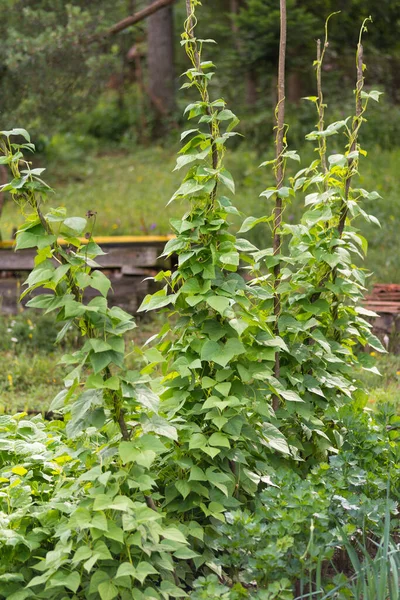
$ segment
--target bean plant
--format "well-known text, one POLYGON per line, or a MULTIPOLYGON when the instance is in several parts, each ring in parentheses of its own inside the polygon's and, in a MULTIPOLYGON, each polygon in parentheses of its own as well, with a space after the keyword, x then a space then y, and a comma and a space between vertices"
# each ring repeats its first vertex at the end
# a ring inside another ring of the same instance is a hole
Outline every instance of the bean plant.
MULTIPOLYGON (((294 542, 273 540, 268 558, 258 533, 269 535, 262 519, 271 520, 270 506, 277 484, 287 490, 345 445, 350 420, 343 418, 343 405, 363 406, 365 396, 355 376, 355 367, 374 369, 367 356, 358 352, 364 344, 383 350, 364 317, 371 314, 360 306, 367 274, 354 264, 354 257, 366 252, 366 242, 353 224, 357 216, 372 220, 362 204, 379 196, 355 186, 362 149, 357 138, 369 100, 378 100, 378 93, 363 91, 361 38, 357 54, 356 116, 325 127, 320 77, 325 46, 317 61, 318 95, 310 99, 317 107, 318 128, 307 137, 317 143, 317 159, 283 186, 286 161, 301 159, 284 141, 272 163, 280 169, 279 183, 261 194, 263 199, 278 196, 282 210, 301 193, 306 193, 306 210, 298 226, 274 221, 276 233, 288 246, 258 249, 245 236, 253 227, 273 221, 273 214, 257 219, 247 215, 238 234, 233 233, 229 219, 240 214, 231 199, 236 187, 223 159, 239 121, 222 98, 210 97, 214 66, 203 54, 212 40, 196 38, 198 0, 186 0, 187 15, 181 42, 190 62, 183 88, 199 95, 184 111, 193 126, 183 132, 176 168, 185 170, 182 183, 170 200, 187 203, 183 217, 171 221, 175 237, 166 244, 164 256, 177 256, 177 269, 157 274, 162 289, 144 299, 139 311, 163 311, 166 324, 143 349, 144 367, 135 371, 125 368, 125 333, 136 328, 132 316, 108 303, 111 284, 95 260, 103 253, 93 238, 96 214, 89 209, 85 217, 69 217, 64 208, 48 209, 45 203, 51 191, 42 178, 43 169, 35 168, 23 155, 35 149, 24 128, 0 132, 1 163, 7 166, 13 177, 1 190, 11 194, 26 218, 16 237, 16 249, 36 248, 35 264, 25 283, 23 296, 31 295, 28 306, 53 314, 62 326, 57 342, 74 327, 83 342, 78 350, 64 357, 65 385, 50 407, 61 418, 46 424, 40 417, 0 416, 0 597, 15 600, 30 598, 125 600, 212 597, 250 598, 249 586, 255 585, 254 598, 291 598, 296 569, 283 574, 282 558, 294 542), (261 554, 256 565, 242 555, 234 531, 254 515, 257 537, 246 545, 261 554), (347 137, 343 154, 328 155, 328 139, 343 132, 347 137), (279 565, 279 580, 261 572, 263 557, 279 565), (88 302, 86 289, 92 288, 99 294, 88 302), (234 563, 235 551, 244 567, 234 563)), ((304 495, 314 511, 312 484, 306 483, 304 495)), ((301 554, 294 552, 298 566, 305 551, 302 539, 301 554)), ((305 529, 311 511, 301 512, 305 529)), ((330 499, 321 493, 325 507, 330 499)))

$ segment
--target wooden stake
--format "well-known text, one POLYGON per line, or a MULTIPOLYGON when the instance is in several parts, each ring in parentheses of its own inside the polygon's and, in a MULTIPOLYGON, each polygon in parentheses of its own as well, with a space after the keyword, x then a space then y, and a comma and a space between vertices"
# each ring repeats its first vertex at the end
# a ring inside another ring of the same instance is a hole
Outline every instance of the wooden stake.
MULTIPOLYGON (((286 0, 280 0, 280 39, 279 52, 278 75, 278 100, 276 112, 276 166, 275 170, 276 186, 278 190, 282 188, 284 176, 284 160, 282 156, 284 145, 285 93, 285 70, 287 26, 286 0)), ((274 214, 273 237, 273 251, 274 255, 279 254, 281 247, 281 239, 280 230, 283 210, 282 199, 277 194, 275 205, 274 214)), ((280 262, 274 268, 275 286, 274 309, 274 314, 276 318, 275 327, 275 334, 279 333, 278 320, 281 310, 280 297, 276 290, 279 284, 280 274, 280 262)), ((275 377, 279 379, 280 373, 280 354, 278 350, 275 355, 275 365, 274 369, 275 377)), ((275 396, 273 399, 273 407, 275 411, 279 406, 279 398, 275 396)))

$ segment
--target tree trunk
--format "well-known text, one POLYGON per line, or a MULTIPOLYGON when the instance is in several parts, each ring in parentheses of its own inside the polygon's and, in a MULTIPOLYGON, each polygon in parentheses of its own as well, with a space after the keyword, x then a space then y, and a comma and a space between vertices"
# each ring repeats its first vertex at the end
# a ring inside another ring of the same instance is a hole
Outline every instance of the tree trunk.
POLYGON ((258 97, 257 84, 257 76, 255 70, 249 68, 245 74, 245 81, 246 103, 247 107, 253 108, 256 105, 258 97))
MULTIPOLYGON (((257 76, 255 70, 250 67, 252 66, 247 66, 244 74, 245 90, 245 99, 247 107, 254 107, 257 102, 257 76)), ((241 60, 243 60, 243 44, 240 35, 240 31, 235 20, 235 16, 239 13, 240 9, 245 5, 245 0, 230 0, 229 8, 233 16, 231 23, 231 27, 235 46, 241 60)))
POLYGON ((288 79, 287 83, 288 91, 287 98, 289 102, 298 105, 300 104, 301 97, 303 96, 302 87, 302 74, 298 71, 293 71, 288 74, 288 79))
MULTIPOLYGON (((149 17, 148 22, 148 86, 150 98, 157 113, 161 116, 172 113, 175 107, 175 81, 173 31, 173 10, 172 5, 161 9, 149 17)), ((155 0, 150 0, 149 4, 153 4, 155 0)))

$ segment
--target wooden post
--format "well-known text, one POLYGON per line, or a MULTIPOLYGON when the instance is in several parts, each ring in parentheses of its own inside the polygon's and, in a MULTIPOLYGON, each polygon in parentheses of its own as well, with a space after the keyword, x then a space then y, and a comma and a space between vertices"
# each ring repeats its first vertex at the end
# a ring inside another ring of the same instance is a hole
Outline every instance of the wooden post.
MULTIPOLYGON (((287 25, 286 0, 280 0, 280 39, 279 52, 278 75, 278 100, 276 110, 276 163, 275 172, 276 186, 278 190, 282 188, 284 177, 284 160, 282 156, 284 145, 285 93, 285 70, 287 25)), ((273 251, 274 255, 279 255, 281 247, 281 237, 280 230, 282 219, 282 212, 283 210, 282 199, 277 193, 275 204, 274 213, 273 236, 273 251)), ((279 334, 278 320, 281 310, 280 297, 277 288, 279 284, 280 274, 280 262, 274 268, 275 283, 274 314, 276 319, 275 326, 275 333, 279 334)), ((279 379, 280 373, 280 354, 278 350, 275 355, 275 365, 274 369, 275 377, 279 379)), ((273 399, 273 407, 275 411, 279 406, 279 398, 275 396, 273 399)))

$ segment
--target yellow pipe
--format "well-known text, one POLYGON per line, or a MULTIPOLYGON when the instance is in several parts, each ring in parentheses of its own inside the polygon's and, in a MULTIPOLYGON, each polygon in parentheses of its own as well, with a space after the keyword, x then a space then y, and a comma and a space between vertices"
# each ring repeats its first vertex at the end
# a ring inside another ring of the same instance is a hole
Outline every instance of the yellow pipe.
MULTIPOLYGON (((100 245, 103 244, 130 244, 153 243, 165 243, 176 236, 169 235, 164 236, 99 236, 92 239, 100 245)), ((0 249, 5 249, 14 247, 15 243, 15 240, 8 240, 0 242, 0 249)), ((59 237, 58 242, 63 245, 69 243, 64 239, 59 237)), ((87 238, 79 238, 82 243, 88 243, 87 238)))

